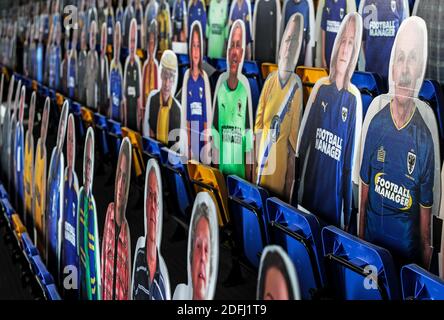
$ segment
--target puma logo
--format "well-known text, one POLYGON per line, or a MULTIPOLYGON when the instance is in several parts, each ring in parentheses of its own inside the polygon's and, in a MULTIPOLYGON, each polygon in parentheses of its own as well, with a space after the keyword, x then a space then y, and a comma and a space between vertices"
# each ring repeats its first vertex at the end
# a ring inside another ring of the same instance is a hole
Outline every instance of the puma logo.
POLYGON ((323 101, 322 100, 321 104, 324 110, 324 112, 326 112, 326 108, 328 105, 328 103, 326 103, 323 101))

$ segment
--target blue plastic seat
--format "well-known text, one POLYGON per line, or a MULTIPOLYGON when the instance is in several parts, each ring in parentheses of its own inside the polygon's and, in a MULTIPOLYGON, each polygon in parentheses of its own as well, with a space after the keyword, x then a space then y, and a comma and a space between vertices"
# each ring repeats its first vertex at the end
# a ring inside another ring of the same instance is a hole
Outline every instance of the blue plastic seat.
POLYGON ((403 298, 405 300, 444 300, 444 281, 438 277, 415 264, 411 264, 402 267, 401 272, 401 278, 403 298))
POLYGON ((26 232, 24 233, 23 233, 21 238, 23 249, 24 252, 27 257, 27 259, 29 259, 34 256, 39 254, 37 249, 34 245, 28 233, 26 232))
POLYGON ((258 186, 248 182, 234 175, 227 176, 228 202, 230 213, 233 220, 235 237, 236 242, 242 249, 243 255, 250 264, 257 269, 259 267, 260 257, 264 247, 269 243, 266 228, 267 220, 265 216, 265 207, 268 196, 268 192, 264 189, 258 186))
POLYGON ((15 209, 12 206, 8 198, 5 198, 0 201, 2 205, 2 209, 6 219, 10 225, 12 215, 15 213, 15 209))
POLYGON ((108 155, 109 153, 109 149, 107 137, 108 133, 107 118, 99 113, 95 113, 94 116, 96 140, 97 141, 103 156, 108 155))
POLYGON ((363 120, 369 107, 374 98, 382 94, 380 85, 377 85, 383 82, 381 78, 380 80, 380 76, 374 73, 368 72, 358 71, 354 71, 351 82, 357 87, 361 94, 363 114, 363 120))
POLYGON ((122 137, 121 123, 111 119, 107 119, 108 133, 111 142, 111 146, 110 150, 112 150, 111 156, 117 159, 119 154, 122 137))
POLYGON ((160 159, 161 155, 161 148, 164 146, 160 142, 152 138, 143 136, 142 139, 143 147, 143 151, 148 157, 153 158, 160 159))
POLYGON ((54 284, 54 280, 52 276, 48 271, 40 256, 36 255, 31 258, 31 263, 34 274, 35 274, 43 286, 48 286, 46 285, 54 284))
POLYGON ((174 207, 173 213, 176 218, 185 225, 189 225, 193 203, 194 203, 195 193, 191 186, 191 182, 189 178, 186 165, 187 163, 185 159, 175 152, 166 147, 162 147, 160 150, 160 158, 163 169, 164 167, 163 173, 164 181, 166 182, 169 193, 169 198, 176 200, 169 203, 174 207))
POLYGON ((321 290, 326 286, 326 278, 322 261, 322 256, 321 228, 317 219, 314 215, 303 212, 285 203, 277 198, 269 198, 267 201, 268 225, 270 242, 281 246, 286 251, 293 262, 298 274, 299 283, 301 291, 301 295, 304 300, 307 300, 319 297, 321 290))
POLYGON ((261 90, 259 86, 258 79, 254 77, 249 77, 247 78, 250 86, 252 100, 253 116, 255 116, 261 92, 261 90))
POLYGON ((47 299, 52 301, 61 300, 61 298, 59 294, 55 285, 56 284, 52 284, 45 286, 45 295, 47 299))
POLYGON ((322 237, 326 272, 330 288, 335 298, 342 300, 396 300, 400 298, 398 274, 395 269, 392 257, 387 250, 362 240, 343 231, 333 226, 329 226, 322 229, 322 237))
POLYGON ((4 199, 8 197, 8 194, 4 187, 2 183, 0 181, 0 199, 4 199))
POLYGON ((81 138, 80 139, 81 142, 85 136, 86 132, 82 118, 81 109, 81 104, 73 101, 69 106, 70 112, 74 115, 76 130, 76 136, 81 138))
POLYGON ((439 131, 440 141, 443 141, 444 137, 444 96, 441 90, 440 86, 438 82, 433 80, 424 80, 424 81, 419 93, 419 98, 429 104, 433 110, 435 114, 438 126, 439 131))

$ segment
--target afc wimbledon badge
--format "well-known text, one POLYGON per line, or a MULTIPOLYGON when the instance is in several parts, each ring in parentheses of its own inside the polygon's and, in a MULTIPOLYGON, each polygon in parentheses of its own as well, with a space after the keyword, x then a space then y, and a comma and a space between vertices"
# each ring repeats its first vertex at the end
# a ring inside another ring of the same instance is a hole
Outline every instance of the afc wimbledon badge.
POLYGON ((344 17, 344 8, 340 8, 340 19, 342 20, 344 17))
POLYGON ((408 152, 407 159, 407 166, 409 175, 411 175, 414 170, 416 162, 416 155, 412 152, 408 152))
POLYGON ((392 0, 391 3, 391 9, 394 13, 396 10, 396 0, 392 0))
POLYGON ((201 87, 199 87, 199 96, 201 100, 203 96, 203 88, 201 87))
POLYGON ((274 144, 277 140, 280 134, 280 120, 279 116, 275 115, 272 120, 270 129, 271 131, 271 139, 274 144))
POLYGON ((342 121, 345 122, 347 118, 348 113, 348 109, 346 107, 342 107, 342 121))
POLYGON ((240 114, 241 113, 242 105, 241 101, 239 98, 237 105, 238 109, 238 113, 240 114))

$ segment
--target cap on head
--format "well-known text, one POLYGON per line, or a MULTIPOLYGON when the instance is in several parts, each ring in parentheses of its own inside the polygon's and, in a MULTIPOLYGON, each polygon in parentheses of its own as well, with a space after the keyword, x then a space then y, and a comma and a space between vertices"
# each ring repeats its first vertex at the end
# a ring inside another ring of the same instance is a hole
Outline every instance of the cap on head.
POLYGON ((173 51, 169 50, 165 50, 161 58, 161 64, 162 68, 168 69, 175 72, 177 68, 178 64, 177 58, 173 51))

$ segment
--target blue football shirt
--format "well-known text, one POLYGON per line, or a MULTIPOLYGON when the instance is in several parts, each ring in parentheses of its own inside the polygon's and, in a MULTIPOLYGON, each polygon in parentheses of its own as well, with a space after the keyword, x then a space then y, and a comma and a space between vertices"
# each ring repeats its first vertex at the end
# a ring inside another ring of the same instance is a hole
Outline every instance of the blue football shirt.
POLYGON ((248 44, 252 42, 251 30, 250 29, 251 13, 249 9, 249 7, 246 1, 248 0, 243 0, 241 7, 238 6, 237 1, 238 0, 233 0, 235 1, 234 6, 232 12, 231 10, 230 21, 232 22, 236 21, 238 19, 243 20, 246 30, 246 44, 248 44))
POLYGON ((111 118, 116 121, 121 121, 120 109, 122 100, 122 76, 118 68, 112 68, 110 71, 110 97, 112 101, 111 118))
POLYGON ((325 32, 325 54, 327 66, 329 69, 331 56, 336 36, 339 31, 341 23, 343 19, 347 13, 347 0, 326 0, 325 5, 322 12, 321 29, 325 32))
MULTIPOLYGON (((205 9, 202 0, 197 0, 195 4, 191 4, 189 7, 188 11, 188 23, 189 29, 195 20, 200 21, 202 29, 202 34, 204 35, 206 34, 206 30, 207 18, 205 9)), ((192 30, 188 30, 188 36, 191 31, 192 30)))

